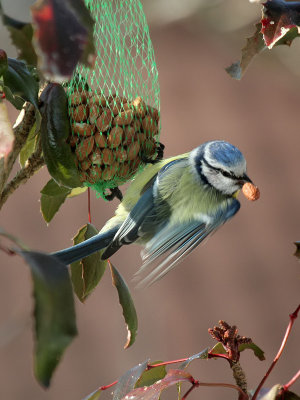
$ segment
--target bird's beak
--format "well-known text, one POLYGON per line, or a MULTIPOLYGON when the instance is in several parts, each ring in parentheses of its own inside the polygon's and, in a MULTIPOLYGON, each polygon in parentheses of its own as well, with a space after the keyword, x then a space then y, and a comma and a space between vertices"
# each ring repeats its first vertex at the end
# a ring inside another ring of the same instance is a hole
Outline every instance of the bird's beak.
POLYGON ((239 181, 240 186, 242 187, 245 183, 250 182, 248 183, 253 183, 251 179, 246 175, 248 174, 244 174, 239 181))

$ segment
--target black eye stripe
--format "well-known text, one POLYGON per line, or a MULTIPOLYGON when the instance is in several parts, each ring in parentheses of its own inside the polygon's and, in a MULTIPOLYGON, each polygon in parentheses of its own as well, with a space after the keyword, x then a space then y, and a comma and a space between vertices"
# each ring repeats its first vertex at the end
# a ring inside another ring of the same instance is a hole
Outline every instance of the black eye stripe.
POLYGON ((205 158, 202 159, 202 160, 206 166, 216 171, 221 173, 224 177, 227 177, 233 179, 238 179, 233 173, 226 171, 220 168, 215 167, 209 164, 205 158))

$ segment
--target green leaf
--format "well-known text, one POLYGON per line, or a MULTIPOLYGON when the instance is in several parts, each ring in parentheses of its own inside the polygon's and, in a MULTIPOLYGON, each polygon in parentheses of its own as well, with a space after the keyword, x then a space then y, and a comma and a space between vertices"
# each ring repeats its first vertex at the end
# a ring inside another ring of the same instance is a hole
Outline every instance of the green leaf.
POLYGON ((31 73, 24 62, 16 59, 8 58, 8 66, 7 70, 3 73, 4 89, 7 98, 16 108, 20 109, 20 105, 22 101, 28 101, 32 103, 38 109, 38 92, 39 88, 38 83, 35 76, 31 73))
POLYGON ((72 189, 69 195, 68 194, 68 198, 69 198, 75 197, 85 192, 89 188, 87 187, 80 187, 72 189))
POLYGON ((13 43, 16 46, 18 54, 18 58, 23 60, 32 65, 37 66, 37 56, 34 49, 32 44, 33 32, 33 28, 31 23, 26 23, 12 18, 4 14, 2 7, 0 2, 0 14, 2 18, 3 25, 5 25, 9 32, 13 43))
POLYGON ((101 389, 97 389, 97 390, 91 393, 82 400, 98 400, 102 391, 101 389))
POLYGON ((71 189, 63 186, 58 185, 52 178, 44 187, 41 191, 41 211, 44 218, 47 223, 49 223, 55 215, 71 191, 71 189))
MULTIPOLYGON (((75 262, 71 264, 71 278, 73 285, 74 290, 77 296, 81 302, 84 302, 87 297, 94 289, 98 284, 102 277, 105 271, 107 264, 107 260, 102 260, 101 257, 103 251, 99 251, 94 253, 80 261, 75 262)), ((77 234, 73 239, 74 245, 78 244, 98 234, 98 230, 91 224, 87 224, 81 228, 77 234)))
POLYGON ((109 263, 111 271, 112 278, 112 282, 118 291, 119 301, 122 307, 124 317, 127 327, 128 334, 126 343, 124 347, 125 349, 129 347, 134 343, 137 331, 138 324, 136 310, 130 293, 127 285, 123 278, 116 268, 110 263, 109 263))
POLYGON ((262 388, 259 393, 257 399, 258 400, 276 400, 281 388, 281 385, 277 384, 278 385, 274 385, 271 389, 262 388))
POLYGON ((22 167, 24 167, 26 162, 35 150, 38 137, 36 133, 36 124, 35 122, 30 131, 25 144, 21 150, 20 153, 20 163, 22 167))
POLYGON ((136 383, 134 387, 137 388, 139 387, 150 386, 159 380, 164 378, 166 374, 166 369, 165 365, 160 366, 156 367, 153 365, 161 363, 163 361, 156 361, 150 364, 154 366, 153 367, 149 369, 144 371, 136 383))
POLYGON ((43 91, 40 97, 41 102, 40 111, 42 116, 41 129, 41 141, 45 162, 50 175, 61 185, 71 188, 81 187, 82 183, 79 178, 79 172, 75 162, 75 156, 71 150, 70 146, 66 141, 70 133, 70 123, 68 115, 68 99, 63 87, 59 84, 49 83, 43 91))
POLYGON ((265 360, 264 351, 258 347, 255 343, 244 343, 239 346, 239 351, 241 352, 245 350, 245 349, 249 349, 253 351, 255 355, 260 361, 264 361, 265 360))
POLYGON ((296 241, 298 242, 295 242, 296 248, 296 250, 294 254, 299 260, 300 258, 300 241, 296 241))
POLYGON ((141 376, 144 371, 146 370, 148 363, 149 360, 147 360, 135 366, 129 370, 125 372, 125 374, 120 377, 115 388, 113 396, 113 400, 120 400, 124 398, 130 391, 134 389, 136 383, 141 376))
POLYGON ((28 251, 22 251, 20 252, 31 269, 34 286, 34 291, 35 309, 34 313, 35 323, 35 334, 36 338, 35 343, 34 368, 37 379, 43 386, 48 387, 53 373, 61 358, 66 348, 77 334, 73 294, 72 287, 66 266, 58 261, 55 257, 43 253, 28 251))
POLYGON ((214 354, 227 354, 225 349, 222 343, 218 342, 211 350, 210 352, 214 354))

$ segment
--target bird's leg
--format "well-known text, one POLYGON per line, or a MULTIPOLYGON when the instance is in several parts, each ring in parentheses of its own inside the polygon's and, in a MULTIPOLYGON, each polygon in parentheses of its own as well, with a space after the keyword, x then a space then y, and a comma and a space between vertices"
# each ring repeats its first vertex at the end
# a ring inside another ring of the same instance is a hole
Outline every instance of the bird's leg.
POLYGON ((157 142, 156 145, 156 151, 157 155, 155 159, 153 161, 152 159, 147 157, 142 154, 141 159, 144 163, 149 163, 154 164, 162 160, 164 155, 164 153, 165 145, 159 142, 157 142))
POLYGON ((110 194, 106 194, 105 197, 106 200, 111 201, 115 198, 119 199, 121 202, 123 198, 123 195, 119 187, 115 187, 113 188, 109 188, 110 192, 111 192, 110 194))

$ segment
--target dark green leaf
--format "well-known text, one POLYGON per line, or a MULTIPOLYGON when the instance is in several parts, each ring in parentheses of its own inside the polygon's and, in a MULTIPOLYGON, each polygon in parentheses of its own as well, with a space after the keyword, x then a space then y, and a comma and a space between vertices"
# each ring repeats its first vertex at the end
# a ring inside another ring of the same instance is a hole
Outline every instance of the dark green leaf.
POLYGON ((5 51, 1 49, 0 50, 0 78, 1 78, 3 74, 7 69, 8 68, 7 55, 5 51))
POLYGON ((77 334, 72 286, 70 280, 67 268, 54 257, 38 252, 22 251, 20 252, 31 269, 34 286, 35 312, 34 310, 35 324, 35 334, 36 338, 34 362, 35 375, 41 384, 48 387, 53 373, 61 358, 66 348, 77 334))
POLYGON ((186 368, 191 362, 197 359, 208 359, 208 348, 198 353, 193 355, 190 357, 185 361, 183 363, 179 365, 178 369, 182 369, 182 370, 186 368))
POLYGON ((8 58, 8 66, 7 70, 3 73, 4 90, 6 97, 16 108, 21 109, 20 104, 25 101, 29 101, 38 109, 38 92, 39 88, 38 83, 35 76, 31 73, 24 62, 16 59, 8 58))
POLYGON ((164 378, 166 374, 166 368, 164 365, 156 367, 153 365, 161 363, 161 361, 157 361, 150 364, 154 366, 153 367, 149 369, 144 371, 138 380, 135 385, 135 388, 146 386, 150 386, 159 380, 164 378))
POLYGON ((91 393, 82 400, 98 400, 102 391, 101 389, 97 389, 97 390, 91 393))
POLYGON ((117 270, 110 262, 110 265, 112 277, 112 281, 118 292, 119 297, 119 301, 122 307, 123 311, 124 318, 127 326, 128 335, 127 336, 127 341, 124 347, 126 349, 134 343, 137 331, 138 324, 136 310, 130 293, 127 285, 120 273, 117 270))
POLYGON ((244 343, 246 344, 242 344, 239 346, 239 350, 240 352, 245 350, 246 349, 251 349, 254 353, 257 358, 261 361, 265 360, 264 351, 259 348, 255 343, 244 343))
MULTIPOLYGON (((98 284, 102 277, 105 271, 107 264, 107 260, 101 260, 101 256, 104 251, 99 251, 79 261, 75 262, 71 264, 71 277, 73 285, 74 290, 80 301, 83 302, 87 297, 94 289, 98 284)), ((73 239, 74 245, 78 244, 98 234, 98 230, 91 224, 87 224, 81 228, 77 234, 73 239)))
POLYGON ((70 134, 70 123, 68 113, 67 96, 62 86, 54 83, 49 83, 43 91, 40 97, 41 102, 40 111, 42 116, 41 129, 41 141, 45 162, 50 175, 61 185, 71 188, 76 188, 82 186, 79 177, 79 173, 75 163, 75 157, 71 150, 70 146, 66 141, 70 134))
POLYGON ((122 376, 119 379, 114 391, 113 398, 113 400, 120 400, 124 398, 135 386, 136 383, 141 376, 144 371, 146 370, 148 363, 149 360, 147 360, 135 366, 129 370, 122 376))
POLYGON ((2 18, 3 25, 5 25, 10 33, 11 38, 13 43, 17 49, 19 59, 23 59, 25 61, 29 64, 36 66, 37 62, 37 57, 34 49, 32 43, 33 31, 32 24, 23 22, 12 18, 4 14, 2 7, 0 2, 0 14, 2 18))
MULTIPOLYGON (((285 391, 284 394, 284 400, 300 400, 300 397, 296 394, 292 392, 288 391, 285 391)), ((282 399, 282 395, 280 399, 279 397, 277 400, 281 400, 282 399)))
POLYGON ((296 248, 296 250, 294 254, 299 260, 300 258, 300 241, 296 241, 298 242, 295 242, 296 248))
POLYGON ((62 204, 63 204, 66 198, 71 191, 71 189, 63 186, 58 185, 52 178, 44 187, 41 191, 41 211, 44 218, 47 223, 49 223, 57 212, 62 204))

